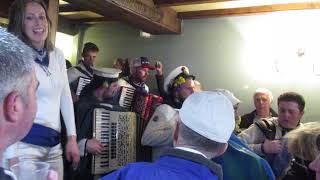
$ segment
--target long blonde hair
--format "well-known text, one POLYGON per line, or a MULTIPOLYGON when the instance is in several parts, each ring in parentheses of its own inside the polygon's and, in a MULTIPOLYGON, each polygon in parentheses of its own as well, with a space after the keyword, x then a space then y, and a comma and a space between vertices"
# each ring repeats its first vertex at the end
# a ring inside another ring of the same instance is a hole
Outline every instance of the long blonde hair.
POLYGON ((289 132, 286 136, 287 139, 288 137, 288 149, 291 154, 305 160, 311 161, 315 159, 318 154, 320 154, 320 123, 318 122, 310 122, 302 125, 298 128, 289 132))

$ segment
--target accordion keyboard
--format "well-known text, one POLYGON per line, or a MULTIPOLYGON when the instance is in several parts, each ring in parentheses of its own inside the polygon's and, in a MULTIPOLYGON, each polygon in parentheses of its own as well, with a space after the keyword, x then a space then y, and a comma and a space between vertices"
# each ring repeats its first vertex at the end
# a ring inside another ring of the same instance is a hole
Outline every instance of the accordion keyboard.
POLYGON ((131 109, 133 100, 134 92, 135 94, 135 89, 130 87, 123 87, 125 86, 121 87, 121 92, 120 96, 119 103, 120 106, 125 108, 127 109, 131 109))
POLYGON ((93 136, 101 142, 105 148, 102 154, 93 156, 92 163, 92 174, 103 174, 109 172, 118 168, 130 162, 136 162, 136 114, 132 112, 120 112, 107 110, 103 108, 96 108, 94 111, 94 125, 93 136))
POLYGON ((79 77, 78 84, 76 91, 76 95, 79 96, 80 96, 81 92, 86 85, 90 83, 91 80, 89 78, 79 77))

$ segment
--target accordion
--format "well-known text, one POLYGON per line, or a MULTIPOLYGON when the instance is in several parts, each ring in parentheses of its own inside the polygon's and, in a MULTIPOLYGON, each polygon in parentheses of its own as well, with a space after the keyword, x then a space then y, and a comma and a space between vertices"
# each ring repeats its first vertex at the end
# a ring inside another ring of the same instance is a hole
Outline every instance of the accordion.
POLYGON ((122 79, 119 79, 119 82, 118 82, 121 87, 119 100, 119 104, 120 106, 125 108, 130 111, 137 113, 143 121, 143 124, 146 125, 149 119, 152 115, 154 111, 157 106, 163 103, 163 98, 159 96, 149 93, 145 93, 137 91, 133 86, 126 81, 122 79))
POLYGON ((134 87, 130 87, 122 86, 121 88, 119 100, 119 104, 120 106, 129 110, 133 109, 132 108, 132 106, 133 98, 135 93, 135 89, 134 87))
POLYGON ((120 90, 119 101, 119 105, 124 108, 128 110, 131 110, 132 106, 133 97, 135 92, 135 88, 129 83, 125 80, 121 78, 121 79, 118 80, 118 84, 121 88, 120 90))
POLYGON ((136 114, 132 112, 122 112, 107 110, 103 108, 94 108, 93 137, 97 139, 102 143, 105 148, 103 152, 99 155, 94 155, 92 159, 92 174, 104 174, 108 172, 112 171, 128 163, 136 161, 136 122, 137 124, 136 114))
POLYGON ((81 92, 86 85, 90 83, 91 79, 82 77, 79 77, 78 83, 76 91, 76 95, 79 96, 80 96, 81 92))
POLYGON ((137 113, 143 121, 144 127, 147 125, 148 121, 153 114, 157 106, 158 106, 163 103, 163 98, 159 96, 149 93, 144 93, 135 91, 132 107, 132 111, 137 113))

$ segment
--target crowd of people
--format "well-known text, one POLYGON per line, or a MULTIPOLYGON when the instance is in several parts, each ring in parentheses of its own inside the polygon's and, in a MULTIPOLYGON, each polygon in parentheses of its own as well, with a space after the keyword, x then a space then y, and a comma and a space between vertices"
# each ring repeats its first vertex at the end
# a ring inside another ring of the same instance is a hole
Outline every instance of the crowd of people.
POLYGON ((63 53, 53 45, 50 39, 51 25, 46 4, 41 0, 15 0, 10 9, 9 22, 7 30, 0 28, 0 81, 2 85, 0 89, 0 158, 3 162, 0 168, 0 179, 16 179, 15 175, 9 170, 12 165, 26 160, 46 162, 50 165, 49 180, 80 179, 91 180, 100 178, 104 180, 111 179, 258 179, 282 179, 286 180, 305 179, 320 179, 320 124, 316 122, 305 123, 301 122, 306 104, 303 96, 296 92, 283 92, 277 99, 277 111, 271 108, 273 97, 271 91, 265 88, 258 88, 253 94, 253 102, 255 110, 240 117, 238 110, 242 102, 231 91, 224 89, 204 90, 199 82, 187 66, 177 66, 164 78, 164 66, 158 61, 154 66, 147 57, 128 59, 117 58, 111 68, 95 67, 95 61, 99 51, 98 46, 91 42, 84 43, 82 58, 76 66, 67 69, 63 53), (145 146, 152 147, 152 157, 146 162, 129 163, 109 174, 92 175, 92 157, 101 154, 107 147, 98 139, 93 136, 94 109, 99 108, 120 112, 131 111, 118 104, 122 86, 132 88, 137 92, 147 94, 154 93, 163 98, 163 102, 156 105, 153 113, 148 121, 138 142, 145 146), (152 92, 147 84, 150 71, 156 71, 157 92, 152 92), (84 87, 79 95, 76 94, 80 77, 91 80, 84 87), (65 145, 61 145, 61 133, 66 130, 65 145), (70 164, 70 171, 65 168, 70 164), (70 163, 65 165, 64 160, 70 163))

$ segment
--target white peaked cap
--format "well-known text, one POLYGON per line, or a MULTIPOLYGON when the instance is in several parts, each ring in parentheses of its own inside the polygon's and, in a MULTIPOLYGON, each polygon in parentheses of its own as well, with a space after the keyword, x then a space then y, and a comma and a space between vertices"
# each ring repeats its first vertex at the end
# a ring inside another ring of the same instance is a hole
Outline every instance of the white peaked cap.
POLYGON ((101 77, 108 78, 118 78, 120 73, 122 72, 121 70, 113 68, 100 68, 95 67, 91 68, 93 69, 93 74, 94 74, 101 77))
POLYGON ((183 72, 183 68, 185 72, 189 74, 189 70, 188 67, 184 66, 180 66, 171 71, 167 77, 166 78, 164 82, 164 89, 166 93, 170 93, 168 91, 168 87, 172 80, 176 78, 179 74, 183 72))
POLYGON ((230 100, 228 100, 226 96, 219 92, 201 91, 203 92, 196 92, 189 96, 184 102, 179 112, 180 118, 183 124, 199 134, 211 140, 222 143, 227 143, 235 127, 234 110, 230 100))

